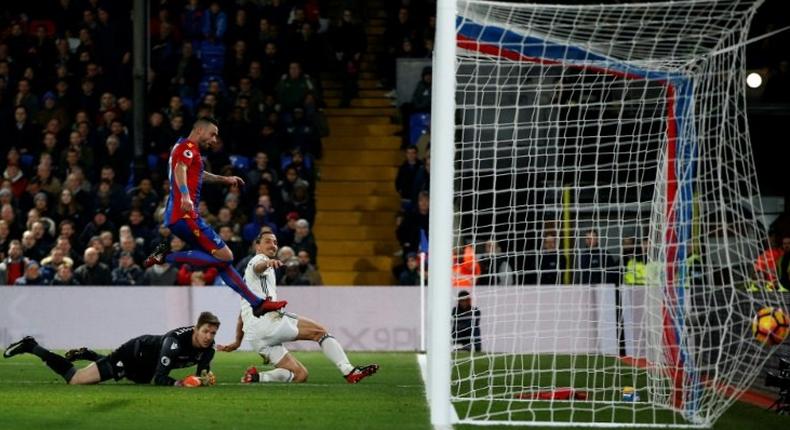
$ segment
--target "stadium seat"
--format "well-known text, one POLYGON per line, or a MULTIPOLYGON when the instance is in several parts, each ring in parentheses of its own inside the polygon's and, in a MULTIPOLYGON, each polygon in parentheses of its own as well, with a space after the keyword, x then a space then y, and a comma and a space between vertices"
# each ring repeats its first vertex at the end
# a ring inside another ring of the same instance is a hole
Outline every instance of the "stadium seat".
POLYGON ((233 167, 238 170, 245 172, 249 169, 250 161, 249 157, 238 155, 230 155, 229 158, 233 167))
POLYGON ((28 31, 30 35, 35 36, 38 28, 42 26, 45 28, 47 36, 52 37, 55 33, 56 29, 56 25, 52 20, 46 19, 39 19, 35 20, 31 20, 28 25, 28 31))
POLYGON ((147 157, 147 161, 148 167, 150 171, 154 171, 157 169, 159 161, 159 156, 155 154, 148 154, 147 157))
POLYGON ((415 145, 419 139, 423 134, 427 134, 430 130, 430 114, 424 113, 415 113, 411 115, 409 123, 409 141, 411 145, 415 145))
POLYGON ((22 154, 20 157, 20 163, 23 168, 28 168, 32 167, 34 162, 35 158, 33 155, 29 154, 22 154))

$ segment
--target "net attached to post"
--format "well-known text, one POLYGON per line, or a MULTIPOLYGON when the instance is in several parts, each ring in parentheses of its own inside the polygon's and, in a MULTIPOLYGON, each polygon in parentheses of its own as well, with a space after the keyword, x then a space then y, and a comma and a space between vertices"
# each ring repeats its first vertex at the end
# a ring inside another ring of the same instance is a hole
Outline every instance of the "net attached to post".
POLYGON ((459 309, 457 330, 454 340, 451 400, 460 422, 634 427, 667 425, 703 427, 712 425, 742 391, 748 387, 773 349, 753 339, 750 320, 765 305, 786 309, 774 276, 754 266, 766 247, 765 227, 758 221, 761 210, 745 115, 743 43, 759 1, 689 1, 581 6, 501 3, 459 0, 457 21, 457 91, 455 201, 456 283, 472 287, 472 305, 480 309, 481 351, 475 351, 475 312, 459 309))

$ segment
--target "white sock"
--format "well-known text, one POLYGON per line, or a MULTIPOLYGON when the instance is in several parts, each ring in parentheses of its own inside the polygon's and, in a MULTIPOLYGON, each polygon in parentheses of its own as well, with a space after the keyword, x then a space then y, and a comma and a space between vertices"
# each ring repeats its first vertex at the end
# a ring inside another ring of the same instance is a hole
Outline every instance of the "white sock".
POLYGON ((335 338, 330 335, 325 335, 319 342, 319 343, 325 356, 336 365, 343 375, 349 374, 354 368, 350 363, 343 348, 335 338))
POLYGON ((259 373, 259 383, 278 382, 292 382, 294 375, 290 370, 279 368, 259 373))

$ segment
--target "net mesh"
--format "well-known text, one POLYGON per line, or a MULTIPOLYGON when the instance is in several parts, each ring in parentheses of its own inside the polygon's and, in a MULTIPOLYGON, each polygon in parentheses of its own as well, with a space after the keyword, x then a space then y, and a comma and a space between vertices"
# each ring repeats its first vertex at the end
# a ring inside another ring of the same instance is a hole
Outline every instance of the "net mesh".
POLYGON ((743 77, 743 44, 758 1, 708 0, 585 6, 519 4, 458 0, 455 207, 455 284, 472 288, 473 303, 480 311, 482 351, 474 351, 474 312, 458 309, 451 400, 462 422, 606 425, 712 425, 740 392, 748 387, 773 349, 753 340, 750 322, 757 309, 770 305, 786 309, 772 273, 754 265, 767 246, 746 122, 743 77))

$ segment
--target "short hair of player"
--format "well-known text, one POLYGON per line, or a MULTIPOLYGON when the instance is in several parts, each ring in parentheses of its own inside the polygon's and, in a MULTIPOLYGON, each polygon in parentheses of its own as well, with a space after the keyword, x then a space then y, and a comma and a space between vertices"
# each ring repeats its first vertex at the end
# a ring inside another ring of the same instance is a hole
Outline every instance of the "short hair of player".
POLYGON ((200 129, 210 126, 208 125, 213 125, 218 127, 218 123, 215 118, 209 117, 201 117, 194 122, 193 126, 193 130, 196 129, 200 129))
POLYGON ((220 325, 220 321, 217 316, 210 312, 204 311, 199 315, 196 326, 196 329, 198 329, 204 325, 208 324, 217 326, 218 328, 220 325))
POLYGON ((267 227, 262 227, 259 234, 255 239, 255 243, 260 243, 264 235, 268 234, 275 235, 273 231, 270 227, 266 226, 267 227))

